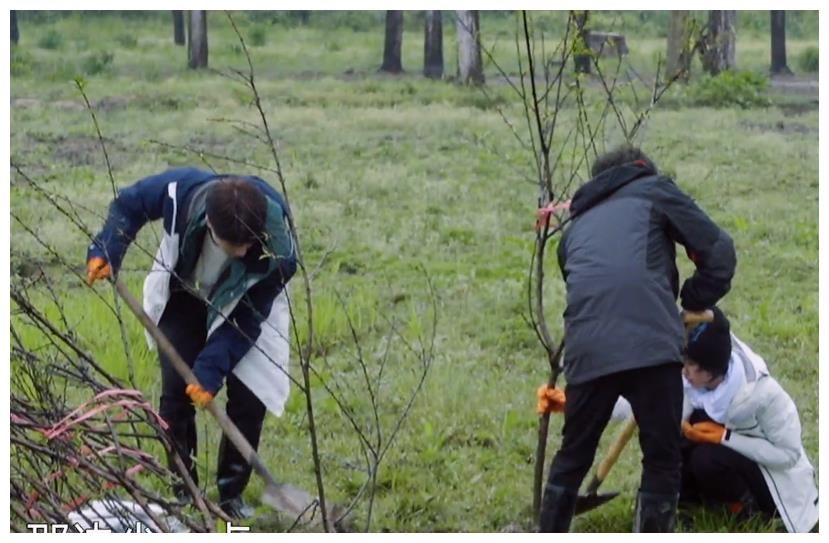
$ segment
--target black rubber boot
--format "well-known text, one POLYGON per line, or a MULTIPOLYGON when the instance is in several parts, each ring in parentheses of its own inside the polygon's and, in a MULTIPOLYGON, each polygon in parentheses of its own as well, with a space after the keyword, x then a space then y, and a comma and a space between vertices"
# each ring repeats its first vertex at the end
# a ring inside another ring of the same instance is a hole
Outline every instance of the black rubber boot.
POLYGON ((244 461, 233 444, 224 435, 220 442, 217 472, 217 485, 219 493, 219 499, 220 503, 229 501, 241 496, 250 479, 252 468, 248 463, 244 461))
POLYGON ((217 483, 219 494, 219 506, 228 516, 234 519, 246 519, 252 517, 254 512, 253 508, 247 505, 242 498, 242 493, 250 479, 252 469, 250 465, 243 461, 235 447, 224 435, 220 442, 217 474, 217 483))
POLYGON ((249 481, 252 470, 251 466, 241 460, 241 456, 235 447, 224 435, 220 443, 217 476, 217 483, 219 494, 219 507, 232 519, 242 520, 250 518, 254 515, 254 509, 245 503, 242 497, 242 493, 249 481))
POLYGON ((637 498, 633 532, 638 533, 666 533, 674 531, 678 498, 678 494, 657 494, 639 491, 637 498))
POLYGON ((223 512, 233 519, 238 520, 244 520, 252 518, 254 516, 255 512, 254 508, 246 503, 241 496, 237 496, 228 500, 220 502, 219 505, 223 512))
MULTIPOLYGON (((255 451, 258 449, 261 433, 266 412, 264 404, 234 375, 230 374, 227 379, 227 395, 228 401, 226 407, 228 417, 236 426, 255 451)), ((244 509, 239 503, 243 492, 249 481, 252 471, 252 467, 232 443, 223 435, 219 446, 217 474, 216 478, 220 504, 226 504, 229 509, 237 510, 244 509)))
POLYGON ((568 532, 575 510, 577 495, 577 490, 573 490, 557 485, 552 485, 548 483, 545 488, 539 519, 539 532, 552 533, 564 533, 568 532))
MULTIPOLYGON (((198 489, 198 475, 193 460, 197 452, 197 442, 195 421, 187 421, 183 423, 172 424, 169 426, 168 433, 185 467, 198 489)), ((179 504, 185 504, 190 502, 192 497, 189 490, 184 482, 176 482, 173 486, 173 491, 179 504)), ((167 459, 168 465, 171 471, 178 474, 178 468, 177 468, 172 454, 168 454, 167 459)))

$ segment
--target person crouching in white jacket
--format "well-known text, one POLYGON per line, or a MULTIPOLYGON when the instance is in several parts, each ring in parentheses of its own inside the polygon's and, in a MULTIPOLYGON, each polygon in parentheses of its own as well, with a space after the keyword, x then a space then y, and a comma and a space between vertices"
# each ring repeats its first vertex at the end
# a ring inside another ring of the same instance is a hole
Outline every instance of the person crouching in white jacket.
POLYGON ((687 441, 684 447, 680 503, 727 504, 732 512, 761 513, 779 516, 789 532, 809 532, 818 521, 818 493, 815 472, 802 446, 800 421, 795 403, 769 372, 763 359, 730 332, 729 321, 720 309, 714 307, 714 321, 700 324, 689 332, 684 358, 684 398, 682 432, 687 441))

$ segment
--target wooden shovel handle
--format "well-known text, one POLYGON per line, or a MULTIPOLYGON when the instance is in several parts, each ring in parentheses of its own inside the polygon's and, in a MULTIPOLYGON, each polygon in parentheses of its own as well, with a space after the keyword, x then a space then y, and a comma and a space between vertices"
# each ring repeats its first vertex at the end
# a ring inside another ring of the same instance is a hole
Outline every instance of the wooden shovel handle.
POLYGON ((686 327, 692 327, 705 322, 712 322, 714 318, 713 310, 707 309, 706 310, 697 312, 695 311, 683 311, 682 314, 683 321, 686 327))
POLYGON ((600 481, 604 481, 613 466, 617 461, 619 457, 636 430, 637 426, 636 419, 632 418, 626 423, 621 432, 611 446, 606 455, 597 468, 596 476, 600 481))

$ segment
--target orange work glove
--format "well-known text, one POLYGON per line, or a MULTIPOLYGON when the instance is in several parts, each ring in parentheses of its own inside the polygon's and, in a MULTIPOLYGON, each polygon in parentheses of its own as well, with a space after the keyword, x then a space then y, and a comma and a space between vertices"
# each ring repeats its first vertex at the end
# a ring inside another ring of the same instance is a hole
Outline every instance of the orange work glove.
POLYGON ((89 286, 92 286, 96 280, 110 278, 112 275, 112 270, 110 264, 104 259, 100 257, 93 257, 88 260, 87 265, 87 282, 89 286))
POLYGON ((689 440, 698 443, 705 443, 718 444, 722 443, 726 433, 726 429, 723 425, 713 422, 702 422, 691 425, 686 421, 682 421, 682 434, 689 440))
POLYGON ((537 392, 538 401, 537 408, 538 415, 544 415, 553 412, 560 413, 564 411, 566 401, 566 397, 564 391, 560 389, 550 387, 546 384, 540 386, 537 392))
POLYGON ((197 384, 188 384, 185 390, 186 393, 190 398, 194 405, 198 406, 200 408, 204 408, 213 400, 214 396, 197 384))

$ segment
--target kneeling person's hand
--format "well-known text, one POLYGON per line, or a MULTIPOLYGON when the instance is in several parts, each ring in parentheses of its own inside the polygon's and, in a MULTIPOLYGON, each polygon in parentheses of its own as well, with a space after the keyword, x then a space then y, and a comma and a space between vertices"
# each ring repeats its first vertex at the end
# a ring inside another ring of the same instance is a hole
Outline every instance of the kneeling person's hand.
POLYGON ((726 427, 715 422, 700 422, 692 425, 686 421, 682 421, 682 434, 689 440, 698 443, 702 443, 721 444, 726 433, 726 427))

